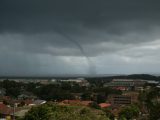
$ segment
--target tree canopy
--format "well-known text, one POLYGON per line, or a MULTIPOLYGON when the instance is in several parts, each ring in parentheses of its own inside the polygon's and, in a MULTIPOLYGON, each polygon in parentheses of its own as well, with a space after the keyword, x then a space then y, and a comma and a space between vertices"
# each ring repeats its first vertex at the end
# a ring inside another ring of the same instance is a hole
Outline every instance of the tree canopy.
POLYGON ((40 106, 34 107, 28 112, 22 120, 109 120, 105 114, 105 113, 99 110, 96 110, 85 107, 73 106, 61 106, 53 104, 45 104, 40 106))

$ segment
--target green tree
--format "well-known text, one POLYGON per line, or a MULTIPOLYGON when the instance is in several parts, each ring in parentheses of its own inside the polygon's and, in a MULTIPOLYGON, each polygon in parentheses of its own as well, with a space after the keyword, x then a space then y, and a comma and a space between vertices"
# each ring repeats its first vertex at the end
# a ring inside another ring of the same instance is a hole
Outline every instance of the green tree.
POLYGON ((76 106, 78 107, 72 106, 60 106, 52 104, 44 104, 46 105, 42 105, 37 107, 33 107, 25 116, 22 120, 109 120, 102 111, 96 111, 86 107, 82 107, 76 106))
POLYGON ((140 109, 139 111, 139 108, 135 105, 131 105, 129 106, 128 106, 122 109, 120 113, 119 114, 120 119, 124 120, 122 119, 126 118, 128 120, 138 117, 140 109))
POLYGON ((50 120, 51 116, 52 110, 51 108, 46 106, 47 105, 43 105, 38 107, 33 107, 28 113, 28 115, 27 113, 24 119, 25 120, 50 120))
POLYGON ((110 108, 105 108, 101 109, 107 114, 105 115, 111 119, 109 120, 114 120, 115 117, 113 113, 112 113, 110 108))
POLYGON ((96 109, 101 109, 99 105, 95 102, 93 102, 89 104, 90 107, 96 109))
POLYGON ((100 104, 98 103, 102 103, 106 102, 106 97, 104 95, 100 94, 98 94, 97 97, 97 103, 100 104))
POLYGON ((91 93, 90 92, 86 92, 82 94, 81 97, 82 100, 91 100, 91 93))
POLYGON ((156 120, 160 119, 160 103, 157 103, 153 105, 150 109, 150 120, 156 120))

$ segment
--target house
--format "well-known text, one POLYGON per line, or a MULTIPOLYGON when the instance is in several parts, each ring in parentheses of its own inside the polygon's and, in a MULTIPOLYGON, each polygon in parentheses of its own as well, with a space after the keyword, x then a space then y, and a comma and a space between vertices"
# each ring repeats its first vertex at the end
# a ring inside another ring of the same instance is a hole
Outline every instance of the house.
POLYGON ((81 106, 88 106, 94 101, 88 101, 74 100, 64 100, 58 104, 63 105, 68 105, 81 106))
POLYGON ((18 117, 23 117, 25 114, 26 113, 28 112, 30 108, 24 107, 26 108, 22 108, 14 107, 16 108, 10 107, 2 103, 0 103, 0 118, 3 118, 5 120, 9 120, 13 119, 13 116, 18 117))
POLYGON ((31 104, 36 105, 41 105, 46 103, 46 101, 44 100, 36 100, 31 104))
POLYGON ((85 106, 88 106, 92 103, 94 102, 92 101, 81 101, 81 104, 85 106))
POLYGON ((101 103, 98 105, 102 108, 107 108, 111 106, 111 104, 109 103, 101 103))
POLYGON ((14 110, 12 107, 9 107, 2 103, 0 103, 0 117, 2 118, 6 118, 8 116, 13 116, 14 111, 17 111, 17 109, 14 110))

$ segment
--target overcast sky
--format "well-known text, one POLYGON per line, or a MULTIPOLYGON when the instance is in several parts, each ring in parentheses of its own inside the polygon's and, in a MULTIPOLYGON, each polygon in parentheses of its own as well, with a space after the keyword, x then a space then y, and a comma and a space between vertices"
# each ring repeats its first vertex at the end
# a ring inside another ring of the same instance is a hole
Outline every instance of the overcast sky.
POLYGON ((37 75, 70 74, 121 74, 144 73, 160 73, 160 6, 160 0, 0 0, 0 75, 30 75, 28 76, 37 75))

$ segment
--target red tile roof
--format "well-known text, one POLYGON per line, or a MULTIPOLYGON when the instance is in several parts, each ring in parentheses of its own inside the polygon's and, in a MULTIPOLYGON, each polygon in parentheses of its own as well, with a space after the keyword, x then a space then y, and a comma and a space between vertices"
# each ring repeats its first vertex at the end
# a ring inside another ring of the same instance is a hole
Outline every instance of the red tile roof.
POLYGON ((9 107, 2 103, 0 103, 0 113, 2 114, 9 115, 13 113, 13 108, 9 107))
POLYGON ((111 104, 107 103, 101 103, 98 105, 102 108, 106 108, 111 106, 111 104))
POLYGON ((87 106, 94 101, 88 101, 74 100, 66 100, 62 101, 63 104, 67 104, 76 105, 80 105, 87 106))
POLYGON ((86 106, 90 106, 88 105, 94 101, 81 101, 82 104, 86 106))
MULTIPOLYGON (((13 115, 13 107, 9 107, 6 105, 2 103, 0 103, 0 113, 4 115, 13 115)), ((19 111, 19 109, 17 108, 15 108, 15 112, 19 111)))

